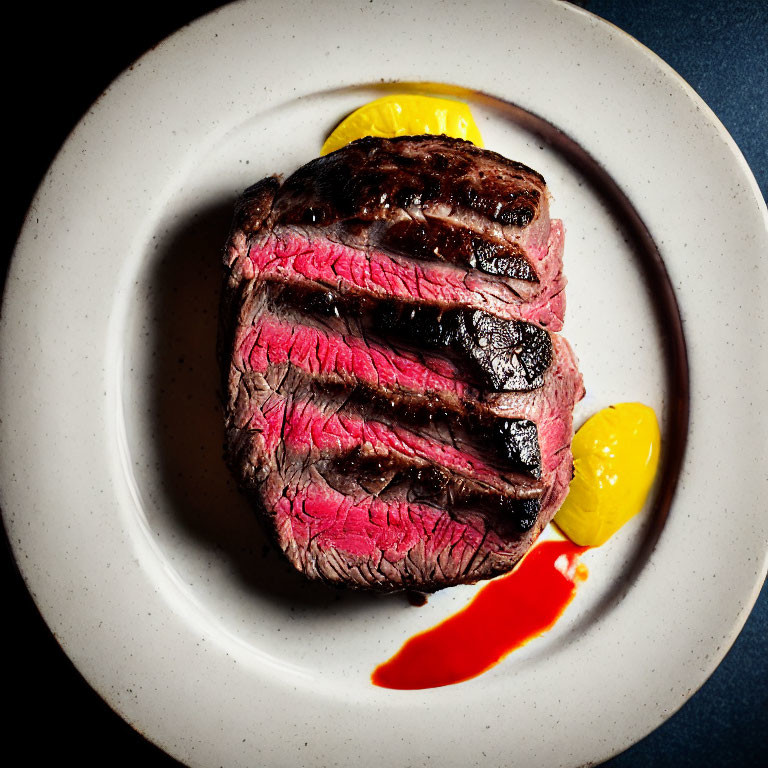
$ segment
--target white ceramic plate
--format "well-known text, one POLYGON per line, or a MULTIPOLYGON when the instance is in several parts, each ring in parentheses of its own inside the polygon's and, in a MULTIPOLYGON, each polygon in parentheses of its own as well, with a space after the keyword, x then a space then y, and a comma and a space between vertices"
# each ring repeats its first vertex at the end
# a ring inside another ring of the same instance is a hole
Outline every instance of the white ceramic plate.
POLYGON ((175 34, 119 78, 70 136, 37 194, 11 266, 0 329, 1 504, 21 570, 47 622, 76 666, 113 708, 152 740, 188 765, 366 765, 373 754, 380 765, 576 765, 605 759, 642 737, 675 711, 713 670, 739 632, 765 575, 768 525, 760 500, 767 496, 766 316, 760 300, 768 282, 766 212, 756 184, 732 140, 694 92, 660 60, 622 32, 572 6, 555 2, 374 4, 337 0, 317 18, 302 3, 252 2, 226 7, 175 34), (659 284, 643 259, 642 229, 617 208, 618 191, 581 161, 584 147, 627 196, 660 249, 681 308, 691 371, 691 428, 680 483, 668 518, 648 510, 602 548, 587 554, 591 577, 556 628, 473 681, 433 691, 401 692, 373 688, 367 676, 409 636, 466 604, 476 587, 441 592, 421 611, 396 601, 329 593, 298 578, 271 551, 221 465, 214 345, 219 259, 233 200, 241 189, 271 171, 290 171, 316 154, 327 131, 348 110, 379 94, 382 81, 441 83, 470 100, 488 146, 541 170, 554 196, 553 213, 567 221, 566 269, 570 279, 565 334, 577 349, 589 392, 578 418, 614 401, 642 400, 657 408, 670 446, 685 403, 680 377, 667 364, 671 316, 658 309, 659 284), (505 100, 549 122, 575 140, 541 139, 523 113, 505 100))

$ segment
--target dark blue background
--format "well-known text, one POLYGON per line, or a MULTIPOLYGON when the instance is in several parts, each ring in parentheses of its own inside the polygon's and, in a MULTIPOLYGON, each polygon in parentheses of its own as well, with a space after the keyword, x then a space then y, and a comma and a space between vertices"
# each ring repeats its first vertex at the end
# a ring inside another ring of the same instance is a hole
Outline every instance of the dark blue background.
MULTIPOLYGON (((129 4, 29 3, 6 15, 5 39, 2 51, 6 106, 5 185, 12 193, 3 218, 0 269, 4 270, 24 215, 39 182, 67 133, 110 81, 143 52, 182 25, 218 4, 214 2, 154 2, 135 0, 129 4)), ((69 762, 81 766, 140 766, 169 768, 178 764, 136 734, 92 692, 66 658, 40 618, 6 549, 3 553, 6 619, 2 636, 4 701, 11 706, 4 723, 6 755, 18 749, 23 756, 10 763, 34 766, 69 762)), ((768 189, 768 0, 695 2, 691 0, 588 0, 577 3, 624 29, 662 57, 694 87, 724 123, 749 161, 765 196, 768 189)), ((675 766, 679 768, 768 765, 768 590, 764 589, 744 629, 715 674, 680 711, 647 738, 606 764, 612 768, 675 766)), ((766 509, 767 500, 755 500, 766 509)))

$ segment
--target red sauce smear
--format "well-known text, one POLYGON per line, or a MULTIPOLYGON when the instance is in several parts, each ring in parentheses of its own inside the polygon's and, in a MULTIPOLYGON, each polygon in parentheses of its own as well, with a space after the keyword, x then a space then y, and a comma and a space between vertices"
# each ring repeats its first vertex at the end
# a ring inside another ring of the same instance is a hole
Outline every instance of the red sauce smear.
POLYGON ((435 627, 409 639, 395 656, 375 669, 371 679, 376 686, 395 689, 420 689, 438 687, 465 681, 486 671, 512 651, 551 628, 574 597, 578 584, 587 578, 587 569, 577 558, 588 548, 575 545, 569 541, 546 541, 534 547, 512 573, 488 583, 467 607, 435 627))

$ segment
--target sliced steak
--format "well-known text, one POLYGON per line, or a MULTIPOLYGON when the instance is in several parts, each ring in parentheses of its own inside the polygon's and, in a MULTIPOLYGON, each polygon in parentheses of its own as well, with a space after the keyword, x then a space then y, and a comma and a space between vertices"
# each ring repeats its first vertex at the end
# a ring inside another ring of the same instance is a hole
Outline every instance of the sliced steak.
POLYGON ((283 184, 271 177, 247 190, 239 204, 226 253, 219 344, 225 388, 227 460, 239 483, 262 512, 282 550, 301 573, 331 582, 388 591, 406 588, 428 591, 499 574, 512 568, 561 505, 571 477, 572 409, 584 390, 570 346, 550 330, 560 328, 563 314, 562 223, 549 220, 545 181, 533 170, 458 140, 429 136, 362 140, 303 167, 283 184))
POLYGON ((232 241, 231 261, 239 255, 252 260, 252 268, 263 273, 283 275, 287 280, 314 281, 333 287, 443 306, 475 307, 506 319, 528 320, 556 331, 562 329, 565 279, 562 273, 563 228, 561 222, 549 218, 548 194, 543 178, 531 169, 460 140, 443 137, 402 137, 395 139, 363 139, 302 167, 281 185, 272 177, 246 190, 237 211, 235 229, 262 235, 243 252, 244 241, 232 241))
MULTIPOLYGON (((572 404, 582 396, 582 385, 571 349, 562 338, 543 333, 547 343, 544 367, 540 375, 534 367, 534 388, 524 376, 517 392, 493 392, 483 388, 484 382, 513 364, 495 364, 496 371, 486 378, 480 365, 461 365, 462 361, 433 353, 432 348, 445 344, 425 341, 425 352, 383 340, 368 332, 362 314, 339 313, 330 317, 312 317, 279 303, 276 308, 273 286, 258 282, 259 289, 251 293, 243 304, 231 362, 230 382, 240 381, 241 376, 256 372, 280 382, 285 393, 286 363, 324 387, 324 391, 313 396, 340 400, 358 413, 367 417, 406 420, 410 427, 440 439, 466 444, 493 445, 486 453, 493 453, 497 462, 528 466, 531 474, 541 476, 541 461, 549 471, 552 456, 569 442, 572 404), (530 459, 532 443, 539 447, 535 467, 530 459), (538 423, 542 435, 533 439, 529 436, 538 423), (549 426, 551 422, 562 424, 558 432, 549 426)), ((229 409, 234 409, 241 390, 232 388, 229 409)), ((249 404, 245 413, 258 412, 262 402, 249 404)), ((511 355, 513 363, 528 351, 522 338, 520 356, 511 355)), ((392 323, 377 332, 385 336, 392 323)), ((381 315, 375 311, 371 314, 375 320, 381 315)), ((394 326, 398 338, 402 329, 394 326)), ((462 349, 468 344, 461 338, 462 349)))

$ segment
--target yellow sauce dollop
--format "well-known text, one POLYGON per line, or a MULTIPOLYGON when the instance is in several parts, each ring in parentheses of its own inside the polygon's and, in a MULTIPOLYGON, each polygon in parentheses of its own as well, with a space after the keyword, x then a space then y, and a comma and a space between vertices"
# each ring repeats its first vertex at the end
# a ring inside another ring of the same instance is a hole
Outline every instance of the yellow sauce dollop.
POLYGON ((476 145, 482 147, 482 138, 467 104, 449 99, 409 94, 397 94, 383 97, 366 104, 353 112, 340 123, 324 142, 320 155, 324 155, 339 149, 354 140, 368 136, 387 138, 406 135, 441 134, 470 141, 476 145))
POLYGON ((584 546, 600 546, 642 509, 651 486, 658 466, 660 445, 660 431, 656 415, 651 408, 640 403, 622 403, 603 409, 593 416, 577 431, 572 444, 574 459, 574 475, 568 495, 554 519, 557 525, 574 543, 584 546))

